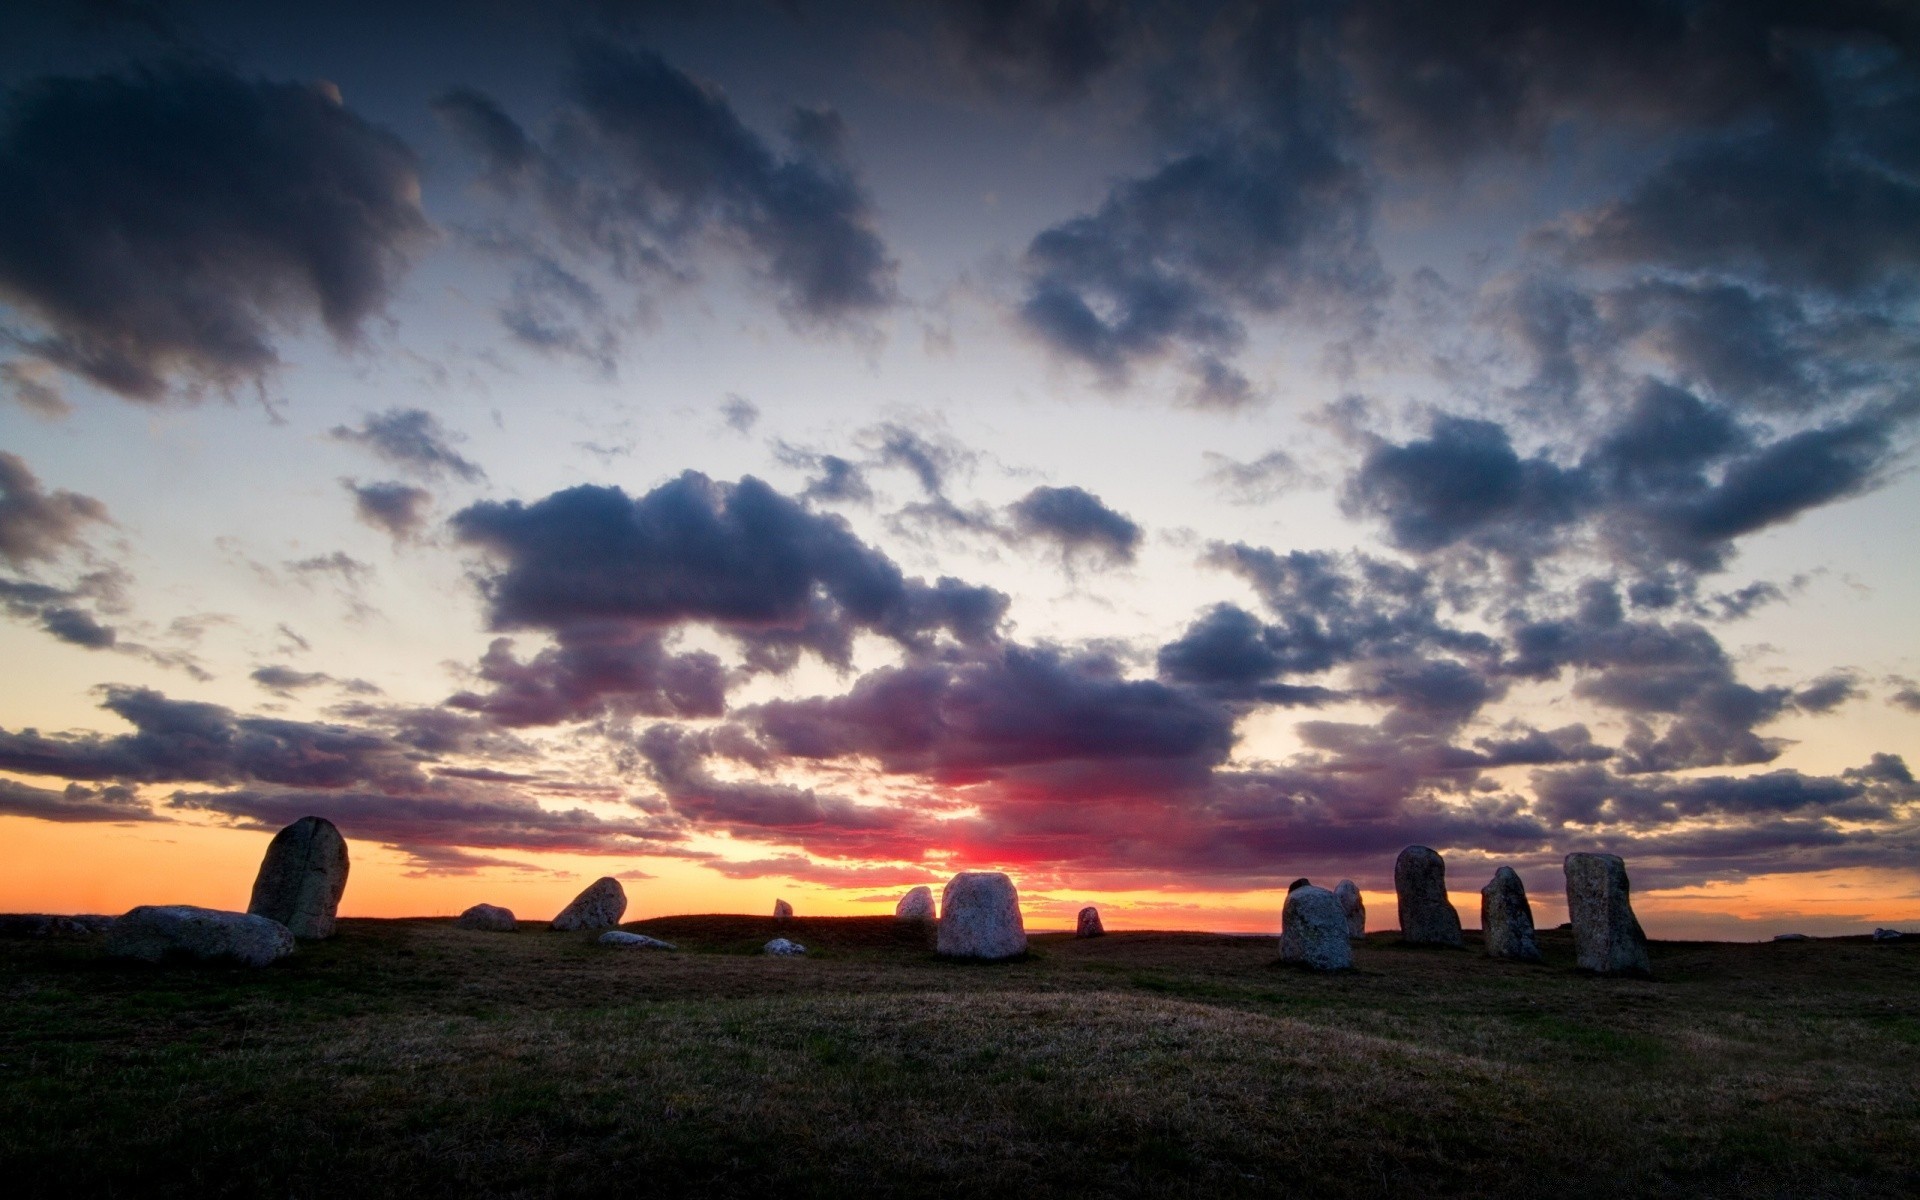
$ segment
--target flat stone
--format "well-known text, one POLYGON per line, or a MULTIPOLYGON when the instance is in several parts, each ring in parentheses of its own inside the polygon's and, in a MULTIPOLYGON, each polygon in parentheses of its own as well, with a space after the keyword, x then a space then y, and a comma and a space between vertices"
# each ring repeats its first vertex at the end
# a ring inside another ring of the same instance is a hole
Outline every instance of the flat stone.
POLYGON ((1349 939, 1363 940, 1366 932, 1366 909, 1359 889, 1352 880, 1343 879, 1335 887, 1334 894, 1341 904, 1346 918, 1349 939))
POLYGON ((783 899, 776 899, 773 911, 773 917, 777 920, 785 920, 790 919, 794 916, 792 906, 783 899))
POLYGON ((568 931, 607 929, 618 924, 627 907, 627 898, 619 881, 611 877, 602 877, 582 891, 551 923, 553 930, 568 931))
POLYGON ((1874 941, 1887 941, 1900 940, 1904 935, 1901 931, 1885 928, 1876 928, 1871 936, 1874 941))
POLYGON ((1460 920, 1447 895, 1444 862, 1439 854, 1426 846, 1407 846, 1396 859, 1394 874, 1402 941, 1412 944, 1426 944, 1458 947, 1463 945, 1460 920))
POLYGON ((204 962, 229 961, 260 968, 293 953, 297 942, 288 927, 261 915, 183 906, 138 906, 116 920, 106 940, 106 955, 155 963, 172 957, 204 962))
POLYGON ((335 934, 337 908, 347 882, 350 864, 346 842, 332 822, 317 816, 306 816, 277 832, 271 842, 258 871, 247 912, 273 920, 289 928, 298 939, 320 940, 335 934))
POLYGON ((921 885, 913 888, 906 893, 897 904, 895 915, 897 919, 905 921, 932 921, 936 919, 935 903, 930 887, 921 885))
POLYGON ((619 930, 612 930, 602 934, 597 940, 599 944, 614 947, 651 950, 677 950, 677 945, 645 935, 619 930))
POLYGON ((806 954, 806 949, 803 945, 784 938, 775 938, 767 943, 763 948, 763 954, 774 956, 798 956, 806 954))
POLYGON ((494 932, 517 932, 517 921, 514 913, 507 908, 481 903, 473 906, 463 912, 456 921, 456 927, 465 929, 494 932))
POLYGON ((1352 952, 1346 913, 1333 892, 1309 884, 1290 890, 1283 907, 1280 957, 1283 962, 1294 963, 1319 971, 1345 970, 1352 967, 1352 952))
POLYGON ((1097 907, 1088 905, 1078 912, 1075 938, 1090 938, 1104 936, 1104 928, 1097 907))
POLYGON ((1564 865, 1569 912, 1575 940, 1577 968, 1605 975, 1651 975, 1651 969, 1643 931, 1631 907, 1629 882, 1623 860, 1611 854, 1576 853, 1565 856, 1564 865))
POLYGON ((1537 944, 1532 914, 1522 881, 1513 868, 1503 865, 1497 869, 1491 880, 1481 891, 1481 924, 1485 954, 1490 957, 1535 963, 1544 961, 1537 944))
POLYGON ((985 960, 999 960, 1017 957, 1027 952, 1027 942, 1017 892, 1008 875, 995 872, 962 872, 952 877, 942 893, 936 951, 944 956, 985 960))

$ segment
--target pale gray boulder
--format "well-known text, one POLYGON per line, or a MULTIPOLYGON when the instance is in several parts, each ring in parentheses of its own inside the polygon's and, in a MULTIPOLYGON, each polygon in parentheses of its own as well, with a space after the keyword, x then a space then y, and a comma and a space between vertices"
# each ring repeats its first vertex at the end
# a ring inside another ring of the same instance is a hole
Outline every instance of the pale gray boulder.
POLYGON ((677 945, 645 935, 619 930, 610 930, 600 936, 597 940, 599 944, 613 947, 649 950, 677 950, 677 945))
POLYGON ((298 938, 314 940, 330 938, 335 933, 337 908, 347 882, 349 870, 348 848, 344 838, 329 820, 309 815, 280 830, 271 841, 258 872, 247 911, 283 924, 298 938))
POLYGON ((1396 860, 1394 874, 1402 941, 1409 943, 1460 947, 1463 943, 1459 916, 1447 896, 1444 861, 1441 856, 1430 848, 1416 845, 1405 847, 1396 860))
POLYGON ((904 921, 932 921, 936 919, 935 904, 930 887, 923 885, 915 887, 906 893, 897 904, 895 915, 897 919, 904 921))
POLYGON ((1290 889, 1283 907, 1280 955, 1283 962, 1299 964, 1315 970, 1330 971, 1349 969, 1352 965, 1352 952, 1345 910, 1333 892, 1310 884, 1290 889))
POLYGON ((295 935, 285 926, 265 916, 181 905, 136 907, 115 921, 106 939, 105 953, 112 957, 158 962, 170 958, 188 958, 199 962, 228 961, 261 968, 296 951, 295 935))
POLYGON ((806 949, 803 945, 784 938, 774 938, 763 947, 763 954, 782 957, 799 956, 806 954, 806 949))
POLYGON ((1078 912, 1075 938, 1092 938, 1104 936, 1104 928, 1097 907, 1088 905, 1078 912))
POLYGON ((627 907, 627 898, 619 881, 611 877, 602 877, 582 891, 551 923, 551 929, 562 931, 608 929, 618 924, 627 907))
POLYGON ((1481 891, 1481 924, 1485 954, 1490 957, 1534 963, 1544 961, 1535 939, 1535 929, 1530 907, 1522 881, 1513 868, 1503 865, 1497 869, 1491 880, 1481 891))
POLYGON ((465 929, 494 932, 516 932, 517 922, 514 912, 504 907, 481 903, 473 906, 463 912, 456 921, 456 927, 465 929))
POLYGON ((1565 856, 1564 865, 1569 913, 1574 934, 1577 968, 1605 975, 1651 975, 1645 936, 1630 904, 1630 887, 1623 859, 1611 854, 1575 853, 1565 856))
POLYGON ((1341 904, 1346 919, 1349 939, 1363 940, 1366 932, 1366 910, 1360 891, 1352 880, 1343 879, 1335 887, 1334 894, 1341 904))
POLYGON ((773 911, 773 917, 777 920, 787 920, 793 917, 793 907, 783 899, 776 899, 773 911))
POLYGON ((937 941, 937 953, 949 957, 995 960, 1017 957, 1027 951, 1027 941, 1016 889, 1007 875, 995 872, 960 872, 946 885, 941 899, 937 941))

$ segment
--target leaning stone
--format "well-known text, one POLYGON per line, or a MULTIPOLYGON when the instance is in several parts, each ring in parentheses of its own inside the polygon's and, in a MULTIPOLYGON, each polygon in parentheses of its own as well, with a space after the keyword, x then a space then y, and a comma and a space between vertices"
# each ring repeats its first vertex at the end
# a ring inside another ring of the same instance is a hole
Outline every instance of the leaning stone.
POLYGON ((456 921, 456 927, 465 929, 496 932, 516 932, 517 921, 512 911, 503 907, 481 903, 473 906, 463 912, 456 921))
POLYGON ((1871 936, 1873 941, 1889 941, 1902 939, 1904 935, 1901 931, 1885 928, 1876 928, 1871 936))
POLYGON ((903 921, 932 921, 936 919, 935 904, 930 888, 924 884, 913 888, 903 896, 896 906, 896 918, 903 921))
POLYGON ((612 877, 602 877, 582 891, 550 924, 553 929, 563 931, 606 929, 618 924, 627 907, 627 900, 620 882, 612 877))
POLYGON ((1349 969, 1353 965, 1346 913, 1334 893, 1311 884, 1290 890, 1283 908, 1280 955, 1282 962, 1297 963, 1315 970, 1328 971, 1349 969))
POLYGON ((1544 961, 1535 939, 1535 930, 1530 907, 1521 878, 1510 867, 1501 865, 1481 892, 1481 924, 1485 954, 1491 957, 1534 963, 1544 961))
POLYGON ((1576 947, 1576 965, 1581 969, 1605 975, 1651 975, 1645 936, 1630 904, 1630 887, 1623 859, 1610 854, 1572 853, 1564 861, 1568 906, 1576 947))
POLYGON ((1792 942, 1812 940, 1810 936, 1804 933, 1784 933, 1773 936, 1773 942, 1792 942))
POLYGON ((306 816, 279 831, 271 841, 256 878, 247 912, 277 921, 302 939, 326 939, 335 934, 337 907, 348 880, 349 858, 346 842, 332 822, 317 816, 306 816))
POLYGON ((295 952, 295 937, 287 927, 264 916, 187 906, 139 906, 116 920, 107 938, 105 951, 108 956, 154 962, 169 958, 188 958, 198 961, 231 961, 250 966, 262 967, 295 952))
POLYGON ((784 938, 775 938, 767 943, 763 948, 763 954, 774 956, 799 956, 806 954, 806 949, 803 945, 784 938))
POLYGON ((998 961, 1024 954, 1028 947, 1016 889, 1007 875, 995 872, 962 872, 952 877, 942 893, 936 951, 944 956, 998 961))
POLYGON ((1078 912, 1075 938, 1092 938, 1104 936, 1104 929, 1097 907, 1087 906, 1078 912))
POLYGON ((1459 947, 1463 944, 1459 916, 1447 896, 1444 861, 1441 856, 1429 848, 1418 845, 1405 847, 1396 860, 1394 873, 1402 941, 1413 944, 1429 944, 1459 947))
POLYGON ((786 920, 792 918, 793 914, 792 906, 783 899, 776 899, 773 911, 774 920, 786 920))
POLYGON ((645 935, 617 930, 611 930, 601 935, 597 940, 600 945, 636 949, 663 950, 677 950, 677 945, 645 935))
POLYGON ((1334 890, 1334 895, 1341 903, 1347 924, 1349 939, 1364 940, 1366 929, 1366 909, 1357 885, 1352 880, 1341 880, 1334 890))
POLYGON ((1298 889, 1311 885, 1311 881, 1306 877, 1300 877, 1291 882, 1288 888, 1289 894, 1298 889))

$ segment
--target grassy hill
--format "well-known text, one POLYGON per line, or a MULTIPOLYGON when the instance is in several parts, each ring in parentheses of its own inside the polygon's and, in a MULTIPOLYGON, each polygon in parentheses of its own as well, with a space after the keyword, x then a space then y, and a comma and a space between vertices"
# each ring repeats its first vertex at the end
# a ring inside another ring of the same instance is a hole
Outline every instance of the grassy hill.
POLYGON ((624 925, 680 944, 677 954, 599 948, 588 934, 466 932, 439 920, 344 920, 340 936, 266 970, 137 967, 102 959, 95 941, 0 941, 0 1177, 12 1195, 479 1196, 513 1195, 1006 1196, 1460 1195, 1891 1196, 1920 1194, 1920 939, 1877 945, 1858 938, 1755 945, 1656 943, 1654 981, 1601 980, 1574 974, 1568 935, 1544 933, 1545 967, 1493 963, 1471 952, 1403 949, 1386 933, 1357 950, 1355 972, 1322 978, 1276 964, 1274 939, 1171 933, 1037 937, 1028 960, 990 967, 938 961, 921 932, 888 919, 688 916, 624 925), (807 944, 808 958, 776 961, 753 953, 776 933, 807 944))

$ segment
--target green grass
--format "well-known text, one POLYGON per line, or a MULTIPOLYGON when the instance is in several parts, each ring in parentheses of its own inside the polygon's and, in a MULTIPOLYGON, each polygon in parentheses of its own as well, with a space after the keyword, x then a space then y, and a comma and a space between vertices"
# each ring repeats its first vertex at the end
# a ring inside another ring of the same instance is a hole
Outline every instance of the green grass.
POLYGON ((1273 939, 1173 933, 1039 938, 1026 961, 987 967, 938 960, 922 931, 884 919, 710 917, 666 918, 627 926, 681 944, 680 954, 602 949, 586 934, 462 932, 443 921, 343 921, 341 935, 269 969, 138 967, 103 959, 92 941, 0 941, 0 1178, 11 1195, 540 1196, 556 1195, 967 1196, 1487 1195, 1896 1196, 1920 1193, 1920 946, 1845 939, 1783 945, 1656 944, 1654 981, 1578 976, 1564 933, 1544 934, 1545 967, 1492 963, 1470 952, 1407 952, 1383 936, 1356 950, 1356 971, 1324 978, 1277 965, 1273 939), (751 952, 778 932, 810 946, 803 960, 766 959, 751 952))

